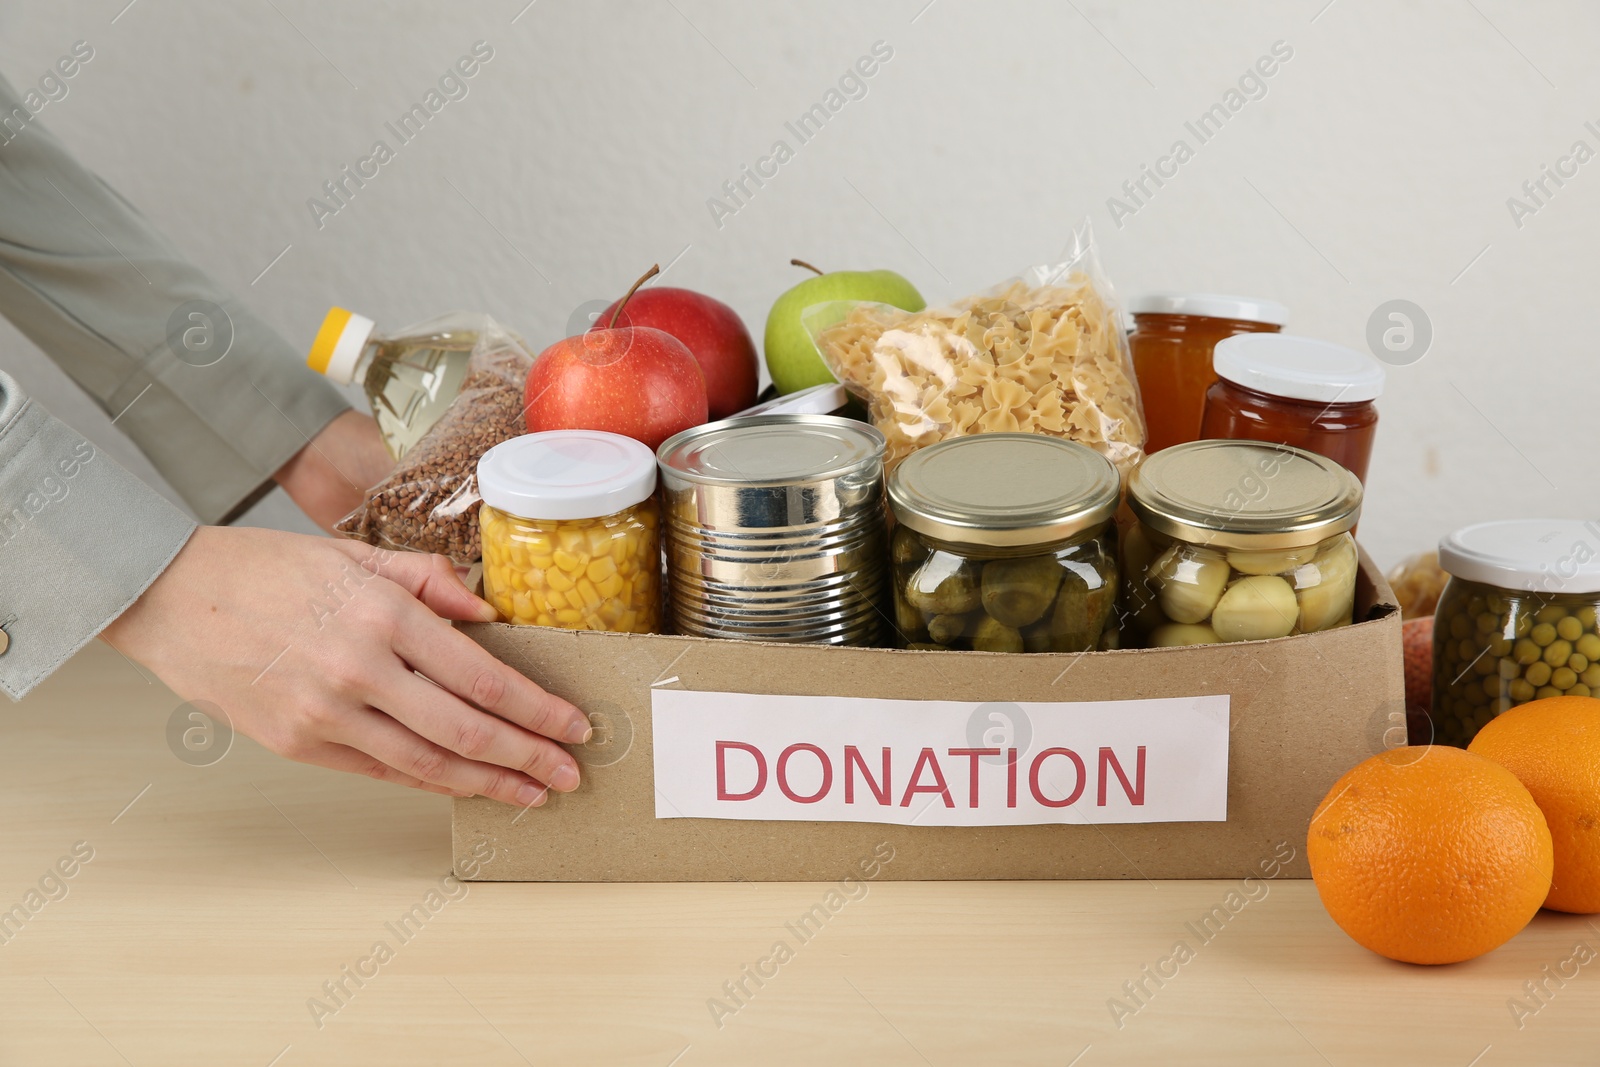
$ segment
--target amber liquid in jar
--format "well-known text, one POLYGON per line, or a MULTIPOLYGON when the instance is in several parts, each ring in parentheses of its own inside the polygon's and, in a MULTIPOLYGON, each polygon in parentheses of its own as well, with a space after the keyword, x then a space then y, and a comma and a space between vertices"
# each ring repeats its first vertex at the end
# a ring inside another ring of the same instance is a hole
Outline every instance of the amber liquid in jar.
POLYGON ((1200 435, 1202 439, 1218 438, 1252 440, 1289 445, 1320 454, 1341 464, 1365 485, 1379 415, 1371 400, 1344 404, 1292 399, 1255 391, 1220 378, 1207 389, 1200 435))
POLYGON ((1136 329, 1128 338, 1147 423, 1147 453, 1210 435, 1201 431, 1207 389, 1218 380, 1212 363, 1214 345, 1220 340, 1241 333, 1280 332, 1277 324, 1193 315, 1150 312, 1135 314, 1136 329))

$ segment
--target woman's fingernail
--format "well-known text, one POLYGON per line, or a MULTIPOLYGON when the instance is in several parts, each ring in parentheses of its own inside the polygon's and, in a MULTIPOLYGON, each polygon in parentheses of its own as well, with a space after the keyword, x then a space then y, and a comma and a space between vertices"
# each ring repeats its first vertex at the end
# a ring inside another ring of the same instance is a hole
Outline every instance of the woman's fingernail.
POLYGON ((499 613, 497 609, 486 601, 480 599, 478 603, 478 613, 483 621, 488 622, 498 621, 499 617, 499 613))
POLYGON ((567 732, 566 738, 569 743, 580 744, 588 743, 593 734, 593 729, 587 720, 581 719, 572 725, 567 732))
POLYGON ((558 791, 569 791, 577 787, 579 780, 579 775, 576 769, 570 765, 563 764, 554 771, 550 778, 550 787, 558 791))
POLYGON ((542 804, 548 795, 548 790, 543 786, 531 782, 523 785, 516 794, 516 800, 519 805, 526 808, 542 804))

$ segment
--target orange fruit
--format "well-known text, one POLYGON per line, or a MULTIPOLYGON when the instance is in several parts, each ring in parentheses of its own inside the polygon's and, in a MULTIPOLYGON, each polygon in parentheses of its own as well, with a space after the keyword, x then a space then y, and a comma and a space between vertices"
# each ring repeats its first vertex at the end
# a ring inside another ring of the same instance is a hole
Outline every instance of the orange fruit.
POLYGON ((1553 884, 1544 906, 1561 912, 1600 913, 1600 698, 1575 696, 1558 696, 1527 702, 1495 717, 1477 735, 1468 748, 1506 767, 1523 783, 1545 815, 1553 839, 1554 857, 1553 884))
POLYGON ((1477 957, 1508 941, 1534 917, 1549 890, 1553 862, 1551 834, 1532 796, 1509 770, 1483 756, 1448 746, 1393 748, 1363 761, 1344 775, 1320 803, 1310 823, 1306 852, 1315 884, 1329 916, 1360 945, 1391 959, 1420 964, 1453 963, 1477 957))

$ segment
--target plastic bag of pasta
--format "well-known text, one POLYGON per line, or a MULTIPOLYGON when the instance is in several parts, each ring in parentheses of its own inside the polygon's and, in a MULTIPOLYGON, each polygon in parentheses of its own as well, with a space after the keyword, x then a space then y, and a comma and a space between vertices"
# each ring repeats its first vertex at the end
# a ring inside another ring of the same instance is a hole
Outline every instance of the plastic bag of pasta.
POLYGON ((1107 455, 1126 477, 1142 457, 1147 433, 1121 315, 1099 263, 1087 222, 1060 263, 1031 268, 1018 277, 950 305, 913 313, 876 303, 831 302, 806 309, 801 318, 828 366, 848 389, 866 401, 872 422, 888 440, 887 464, 890 468, 915 449, 954 437, 983 432, 1035 432, 1077 441, 1107 455))

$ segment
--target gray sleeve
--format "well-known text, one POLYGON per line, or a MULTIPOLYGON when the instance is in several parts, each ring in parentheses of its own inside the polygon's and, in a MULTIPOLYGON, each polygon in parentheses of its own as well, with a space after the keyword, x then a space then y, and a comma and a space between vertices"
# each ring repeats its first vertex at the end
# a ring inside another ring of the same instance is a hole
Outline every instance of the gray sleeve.
POLYGON ((196 529, 195 521, 31 400, 10 376, 0 372, 0 627, 6 637, 0 652, 0 690, 13 699, 20 698, 125 610, 166 567, 196 529))
POLYGON ((0 313, 33 341, 103 408, 206 523, 229 522, 272 488, 272 474, 349 404, 334 387, 304 364, 303 355, 170 246, 132 206, 81 164, 38 122, 15 90, 0 77, 0 313))

